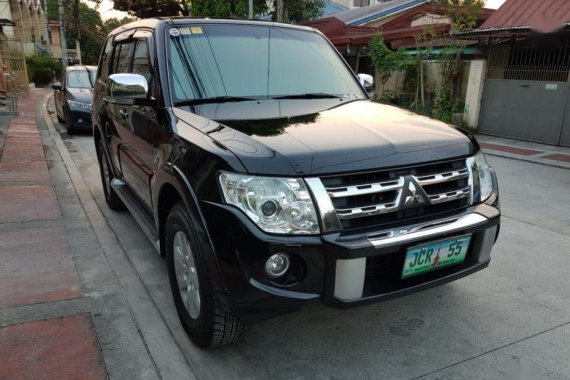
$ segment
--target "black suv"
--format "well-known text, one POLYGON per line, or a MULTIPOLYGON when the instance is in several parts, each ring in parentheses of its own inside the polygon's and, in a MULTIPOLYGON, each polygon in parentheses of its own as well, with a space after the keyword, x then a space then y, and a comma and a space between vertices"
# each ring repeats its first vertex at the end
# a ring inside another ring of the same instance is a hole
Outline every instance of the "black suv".
POLYGON ((168 18, 137 21, 115 30, 108 38, 99 63, 93 107, 94 136, 106 200, 111 209, 128 208, 161 255, 167 259, 171 288, 180 320, 193 341, 202 347, 227 344, 238 338, 244 326, 261 319, 297 310, 304 304, 315 300, 339 309, 386 300, 455 280, 487 267, 499 230, 500 216, 497 180, 474 137, 466 131, 387 105, 372 102, 347 64, 324 36, 311 28, 260 22, 168 18))

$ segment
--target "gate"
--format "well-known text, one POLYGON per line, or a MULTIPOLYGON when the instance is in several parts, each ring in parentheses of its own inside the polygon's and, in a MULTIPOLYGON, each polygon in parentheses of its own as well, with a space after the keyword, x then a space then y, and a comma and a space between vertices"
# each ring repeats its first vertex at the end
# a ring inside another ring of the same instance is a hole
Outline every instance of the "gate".
POLYGON ((511 42, 510 44, 495 45, 490 47, 489 66, 484 88, 479 126, 481 133, 554 145, 570 145, 570 41, 567 37, 560 40, 552 37, 550 42, 528 40, 511 42))

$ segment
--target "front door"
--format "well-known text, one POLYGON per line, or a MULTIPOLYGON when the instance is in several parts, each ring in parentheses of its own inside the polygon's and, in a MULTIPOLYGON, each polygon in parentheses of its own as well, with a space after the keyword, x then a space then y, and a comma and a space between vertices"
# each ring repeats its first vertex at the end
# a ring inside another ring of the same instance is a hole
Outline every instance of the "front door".
MULTIPOLYGON (((132 191, 148 209, 152 208, 150 183, 155 170, 155 159, 158 143, 166 138, 166 130, 161 127, 155 107, 135 105, 131 106, 115 104, 111 105, 115 132, 117 142, 116 146, 119 166, 121 171, 122 178, 132 191)), ((115 52, 118 61, 114 73, 132 73, 144 76, 149 86, 149 99, 155 99, 157 88, 153 73, 150 50, 152 35, 149 31, 137 31, 130 39, 117 46, 115 52)))

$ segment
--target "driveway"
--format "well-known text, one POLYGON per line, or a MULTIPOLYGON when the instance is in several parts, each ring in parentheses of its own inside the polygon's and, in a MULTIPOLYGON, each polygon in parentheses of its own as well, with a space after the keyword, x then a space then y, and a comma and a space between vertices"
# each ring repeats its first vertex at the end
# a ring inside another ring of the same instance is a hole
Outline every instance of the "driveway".
MULTIPOLYGON (((109 211, 104 200, 92 138, 88 135, 67 136, 54 119, 73 161, 66 164, 76 166, 87 186, 89 194, 81 194, 93 198, 144 285, 162 319, 181 353, 200 379, 332 378, 455 379, 460 378, 495 379, 523 373, 530 378, 568 378, 570 374, 570 277, 570 170, 498 157, 488 157, 499 176, 503 214, 500 238, 492 254, 492 263, 488 269, 453 283, 400 299, 349 310, 335 310, 315 303, 297 313, 273 319, 251 326, 236 345, 213 350, 201 350, 192 345, 181 328, 171 299, 165 261, 161 259, 129 213, 109 211)), ((134 318, 144 320, 134 307, 134 318)))

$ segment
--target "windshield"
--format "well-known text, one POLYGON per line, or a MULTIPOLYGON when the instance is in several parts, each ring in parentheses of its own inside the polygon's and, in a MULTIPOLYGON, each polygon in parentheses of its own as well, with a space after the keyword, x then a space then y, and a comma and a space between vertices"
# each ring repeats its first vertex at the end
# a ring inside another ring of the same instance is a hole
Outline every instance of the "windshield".
POLYGON ((95 83, 96 75, 96 70, 89 70, 72 70, 67 73, 67 80, 66 87, 71 88, 93 88, 95 83))
POLYGON ((280 27, 241 25, 214 25, 207 25, 173 28, 169 29, 170 33, 168 58, 169 62, 171 86, 173 90, 174 103, 197 99, 228 98, 251 98, 260 99, 312 94, 321 95, 325 94, 350 99, 357 99, 366 97, 356 80, 334 49, 323 36, 313 32, 280 27))

